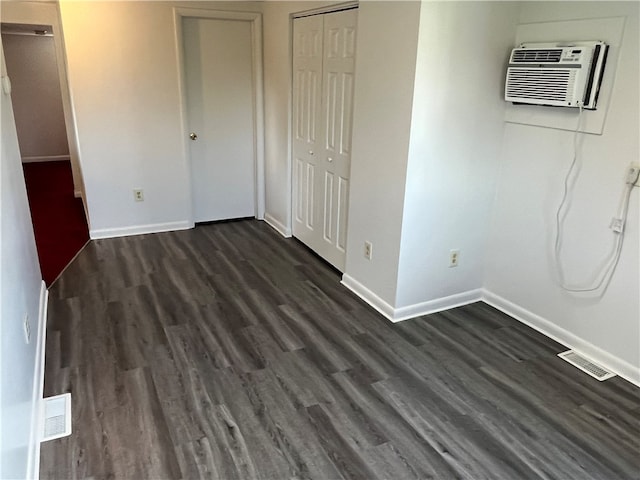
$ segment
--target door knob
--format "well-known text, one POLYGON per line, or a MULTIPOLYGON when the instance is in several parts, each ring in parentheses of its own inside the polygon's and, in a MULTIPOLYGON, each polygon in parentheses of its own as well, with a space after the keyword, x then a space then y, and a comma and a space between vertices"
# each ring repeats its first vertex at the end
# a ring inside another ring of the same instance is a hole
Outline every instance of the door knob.
POLYGON ((327 161, 331 163, 333 160, 333 158, 331 157, 327 157, 327 161))
POLYGON ((191 140, 196 140, 198 138, 197 134, 192 132, 189 136, 191 140))
POLYGON ((311 150, 309 150, 308 154, 313 156, 314 154, 315 153, 311 150))

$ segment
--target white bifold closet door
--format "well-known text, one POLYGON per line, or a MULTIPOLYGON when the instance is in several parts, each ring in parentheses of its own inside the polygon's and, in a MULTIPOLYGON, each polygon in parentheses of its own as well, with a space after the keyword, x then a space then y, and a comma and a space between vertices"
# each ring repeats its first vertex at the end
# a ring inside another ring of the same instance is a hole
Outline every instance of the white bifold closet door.
POLYGON ((294 19, 293 64, 293 235, 312 249, 340 271, 344 271, 345 261, 349 186, 356 39, 357 9, 343 11, 294 19))

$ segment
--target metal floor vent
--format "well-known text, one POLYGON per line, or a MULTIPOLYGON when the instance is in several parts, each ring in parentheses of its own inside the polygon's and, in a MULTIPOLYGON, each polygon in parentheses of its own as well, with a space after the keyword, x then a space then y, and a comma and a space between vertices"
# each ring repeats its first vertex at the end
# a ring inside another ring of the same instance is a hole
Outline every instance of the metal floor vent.
POLYGON ((42 417, 43 421, 42 430, 42 442, 60 438, 71 434, 71 393, 48 397, 43 399, 43 413, 42 417))
POLYGON ((600 381, 603 381, 615 376, 615 373, 611 372, 572 350, 567 350, 569 351, 559 353, 558 356, 584 372, 600 381))

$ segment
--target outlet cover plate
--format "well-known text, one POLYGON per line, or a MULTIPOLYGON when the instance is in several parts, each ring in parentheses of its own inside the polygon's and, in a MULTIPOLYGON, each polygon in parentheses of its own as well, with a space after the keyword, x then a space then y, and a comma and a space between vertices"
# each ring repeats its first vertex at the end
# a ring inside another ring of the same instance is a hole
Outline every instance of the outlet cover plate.
POLYGON ((367 260, 371 260, 372 258, 372 243, 368 241, 365 241, 364 246, 364 256, 367 260))

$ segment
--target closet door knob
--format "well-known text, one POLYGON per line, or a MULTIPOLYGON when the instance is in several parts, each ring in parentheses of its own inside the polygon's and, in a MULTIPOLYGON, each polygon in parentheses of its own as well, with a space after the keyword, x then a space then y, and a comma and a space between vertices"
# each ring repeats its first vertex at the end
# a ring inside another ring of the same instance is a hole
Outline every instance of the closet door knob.
POLYGON ((190 132, 189 138, 192 140, 196 140, 198 138, 197 134, 192 132, 191 134, 190 132))

